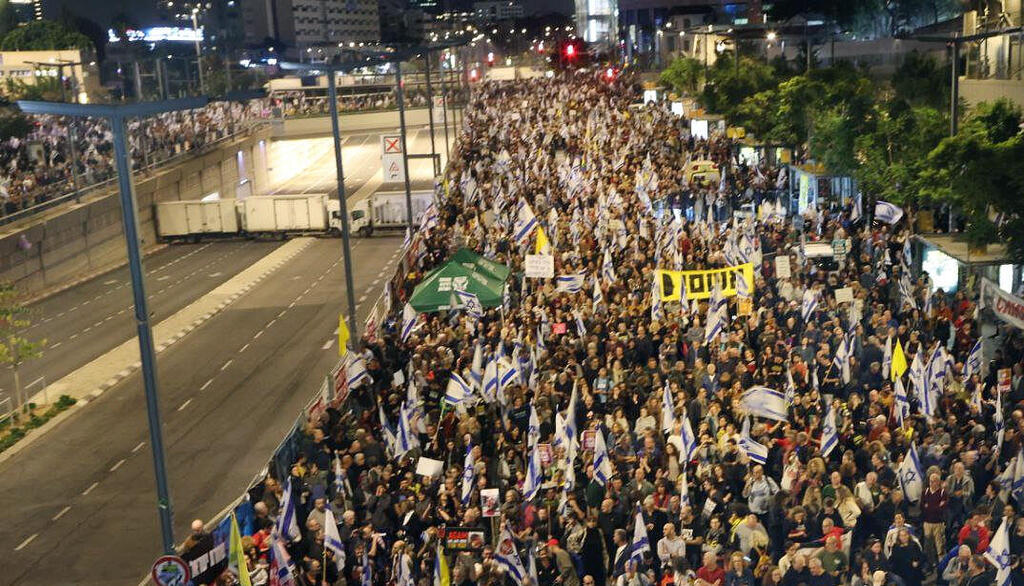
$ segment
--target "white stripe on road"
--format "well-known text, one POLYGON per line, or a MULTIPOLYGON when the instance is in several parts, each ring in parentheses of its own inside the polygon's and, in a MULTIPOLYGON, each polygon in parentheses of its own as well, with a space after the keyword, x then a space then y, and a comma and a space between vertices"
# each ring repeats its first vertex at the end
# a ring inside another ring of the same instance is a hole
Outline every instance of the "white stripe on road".
POLYGON ((93 490, 98 486, 98 481, 90 485, 86 490, 82 492, 82 496, 86 496, 93 490))
POLYGON ((64 507, 61 511, 51 518, 52 521, 56 521, 58 520, 71 509, 70 505, 64 507))
POLYGON ((14 548, 14 551, 20 551, 30 543, 37 537, 38 537, 38 533, 36 533, 24 540, 21 544, 14 548))
POLYGON ((111 467, 109 471, 112 472, 116 471, 116 470, 124 464, 126 460, 125 459, 121 459, 115 464, 111 467))
POLYGON ((141 442, 131 450, 132 453, 136 453, 145 446, 145 442, 141 442))
POLYGON ((200 388, 201 391, 205 391, 212 383, 214 379, 211 378, 203 384, 200 388))
POLYGON ((238 353, 242 353, 249 348, 250 343, 246 343, 245 345, 238 350, 238 353))
POLYGON ((233 361, 231 358, 224 363, 220 369, 222 371, 223 371, 229 367, 233 361))
POLYGON ((329 339, 322 347, 323 350, 327 350, 331 348, 332 347, 334 343, 334 339, 329 339))
POLYGON ((176 410, 180 412, 185 409, 190 403, 192 399, 191 398, 182 403, 182 405, 176 410))

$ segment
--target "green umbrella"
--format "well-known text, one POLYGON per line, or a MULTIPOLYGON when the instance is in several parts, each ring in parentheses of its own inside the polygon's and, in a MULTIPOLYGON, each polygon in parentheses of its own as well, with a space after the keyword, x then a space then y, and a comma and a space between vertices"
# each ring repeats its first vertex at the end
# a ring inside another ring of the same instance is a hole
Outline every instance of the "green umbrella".
POLYGON ((461 248, 453 254, 451 260, 457 262, 463 266, 502 282, 506 281, 510 273, 509 267, 475 253, 466 248, 461 248))
POLYGON ((470 269, 453 260, 429 274, 417 285, 409 301, 412 307, 419 312, 433 312, 450 309, 453 305, 452 299, 454 290, 462 290, 476 295, 483 307, 496 307, 502 305, 503 299, 504 283, 487 275, 470 269))

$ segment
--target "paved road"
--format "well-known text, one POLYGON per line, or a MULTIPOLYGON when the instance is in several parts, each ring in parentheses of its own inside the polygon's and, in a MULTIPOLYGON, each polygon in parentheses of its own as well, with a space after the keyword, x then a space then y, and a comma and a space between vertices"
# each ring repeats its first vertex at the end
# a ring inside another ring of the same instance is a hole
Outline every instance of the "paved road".
MULTIPOLYGON (((25 363, 21 373, 21 380, 32 394, 42 389, 41 376, 49 383, 59 379, 134 336, 134 322, 132 316, 131 288, 127 268, 121 268, 59 293, 31 306, 32 325, 25 331, 30 340, 47 340, 43 358, 25 363)), ((147 258, 144 266, 147 277, 147 291, 154 325, 215 288, 279 246, 280 242, 231 241, 225 242, 170 246, 147 258)), ((4 368, 0 373, 0 395, 14 394, 13 372, 4 368)))
MULTIPOLYGON (((345 294, 338 239, 319 239, 250 292, 159 356, 158 376, 177 537, 184 536, 193 517, 208 519, 241 493, 266 461, 337 358, 335 327, 345 294)), ((136 373, 0 466, 0 559, 4 559, 1 584, 136 584, 161 547, 141 381, 136 373)), ((382 280, 393 272, 401 237, 357 239, 353 254, 359 261, 354 276, 361 321, 379 292, 382 280)))

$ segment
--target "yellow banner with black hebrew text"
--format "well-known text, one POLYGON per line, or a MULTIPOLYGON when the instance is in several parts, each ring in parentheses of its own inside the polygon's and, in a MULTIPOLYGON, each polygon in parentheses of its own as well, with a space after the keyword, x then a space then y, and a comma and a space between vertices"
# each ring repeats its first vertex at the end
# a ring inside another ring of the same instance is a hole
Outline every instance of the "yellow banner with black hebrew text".
POLYGON ((750 292, 754 291, 753 263, 743 264, 719 269, 682 271, 656 270, 656 277, 662 301, 679 301, 681 292, 685 290, 687 300, 697 300, 709 298, 716 284, 721 288, 723 296, 732 296, 736 294, 736 279, 744 279, 750 292))

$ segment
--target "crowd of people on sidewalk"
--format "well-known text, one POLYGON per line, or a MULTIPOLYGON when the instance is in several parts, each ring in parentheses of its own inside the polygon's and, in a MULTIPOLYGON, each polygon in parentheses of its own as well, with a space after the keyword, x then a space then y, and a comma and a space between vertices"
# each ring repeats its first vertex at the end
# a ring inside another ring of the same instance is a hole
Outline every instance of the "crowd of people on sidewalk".
MULTIPOLYGON (((1006 326, 981 334, 975 290, 935 291, 912 241, 912 209, 873 214, 861 201, 823 202, 794 219, 779 168, 741 162, 730 139, 690 137, 688 122, 661 103, 631 109, 639 94, 633 80, 573 75, 548 79, 480 84, 475 88, 438 199, 410 239, 419 263, 395 291, 392 318, 348 354, 336 397, 308 420, 286 474, 273 474, 249 492, 241 531, 245 560, 211 580, 221 584, 508 586, 898 586, 1024 583, 1024 517, 1017 510, 1024 498, 1024 337, 1006 326), (458 309, 420 314, 405 303, 420 280, 462 246, 512 269, 501 307, 482 307, 466 297, 458 309), (683 176, 687 161, 711 159, 723 176, 717 184, 690 185, 683 176), (526 255, 553 254, 556 278, 525 278, 526 255), (846 241, 847 253, 824 259, 803 256, 801 243, 846 241), (673 294, 674 272, 725 269, 726 280, 684 278, 673 294), (733 268, 750 263, 752 279, 733 268)), ((209 539, 199 523, 183 554, 209 539)))

